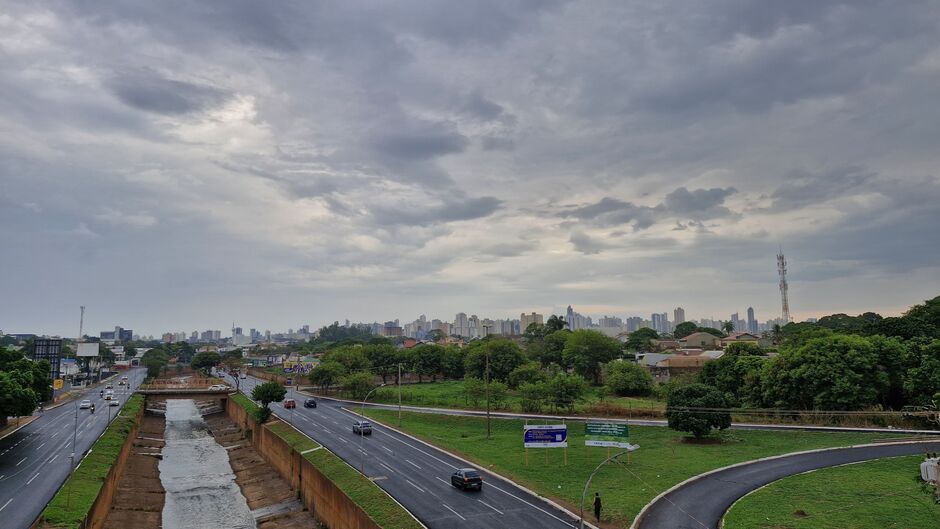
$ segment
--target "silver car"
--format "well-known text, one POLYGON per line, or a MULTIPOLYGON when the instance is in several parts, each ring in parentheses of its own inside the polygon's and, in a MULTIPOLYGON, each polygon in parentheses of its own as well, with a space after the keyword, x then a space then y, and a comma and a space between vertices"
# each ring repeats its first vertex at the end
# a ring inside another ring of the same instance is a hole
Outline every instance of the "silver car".
POLYGON ((372 431, 372 425, 367 421, 358 420, 353 423, 352 431, 356 434, 361 435, 371 435, 372 431))
POLYGON ((79 405, 80 410, 81 409, 89 409, 92 405, 91 401, 86 399, 87 400, 82 400, 79 405))

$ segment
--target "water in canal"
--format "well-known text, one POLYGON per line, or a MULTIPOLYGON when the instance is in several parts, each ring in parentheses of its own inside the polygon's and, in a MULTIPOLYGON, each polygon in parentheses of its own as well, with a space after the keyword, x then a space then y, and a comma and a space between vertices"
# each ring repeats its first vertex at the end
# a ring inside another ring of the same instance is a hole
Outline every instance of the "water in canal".
POLYGON ((214 529, 219 528, 244 529, 256 529, 256 523, 235 479, 226 451, 208 432, 206 424, 192 400, 176 399, 166 401, 166 425, 163 458, 159 464, 160 478, 166 492, 164 507, 162 513, 163 527, 177 529, 214 529))

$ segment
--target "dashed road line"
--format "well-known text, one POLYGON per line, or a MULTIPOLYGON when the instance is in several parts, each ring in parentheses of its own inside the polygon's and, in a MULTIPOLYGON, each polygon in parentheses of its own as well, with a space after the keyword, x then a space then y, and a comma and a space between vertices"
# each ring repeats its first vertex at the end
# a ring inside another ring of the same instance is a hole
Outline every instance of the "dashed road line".
POLYGON ((4 510, 13 500, 13 498, 10 498, 1 508, 0 506, 0 511, 4 510))
POLYGON ((382 448, 390 453, 394 454, 394 451, 389 448, 385 446, 381 446, 381 448, 382 448))
POLYGON ((466 521, 466 518, 461 515, 456 511, 447 505, 442 503, 443 506, 457 516, 462 520, 466 521))
POLYGON ((26 485, 28 485, 40 475, 40 472, 37 472, 35 475, 26 482, 26 485))
POLYGON ((407 459, 405 459, 406 462, 410 464, 416 468, 420 470, 422 468, 413 462, 407 459))
POLYGON ((423 489, 417 485, 406 478, 405 481, 421 492, 425 492, 424 489, 423 489))
POLYGON ((576 527, 576 526, 563 519, 520 497, 510 492, 500 488, 495 485, 491 484, 487 486, 510 496, 558 520, 567 525, 571 527, 576 527))
POLYGON ((503 512, 491 505, 481 500, 476 500, 480 503, 493 510, 499 514, 501 515, 505 514, 503 512))
POLYGON ((394 471, 392 468, 385 464, 381 462, 379 464, 385 468, 390 472, 394 473, 394 471))
POLYGON ((29 458, 25 457, 23 459, 18 462, 15 466, 18 466, 24 462, 29 458))

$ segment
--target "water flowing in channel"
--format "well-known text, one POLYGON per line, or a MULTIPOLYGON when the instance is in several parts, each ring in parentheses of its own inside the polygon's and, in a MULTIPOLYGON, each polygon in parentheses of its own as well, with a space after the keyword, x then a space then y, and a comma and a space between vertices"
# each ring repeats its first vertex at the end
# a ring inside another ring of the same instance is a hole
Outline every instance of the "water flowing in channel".
POLYGON ((166 492, 164 508, 162 513, 163 527, 178 529, 213 529, 217 528, 246 529, 256 529, 256 523, 235 479, 226 451, 208 432, 206 424, 192 400, 177 399, 166 401, 166 415, 165 446, 162 451, 164 457, 159 464, 160 478, 166 492))

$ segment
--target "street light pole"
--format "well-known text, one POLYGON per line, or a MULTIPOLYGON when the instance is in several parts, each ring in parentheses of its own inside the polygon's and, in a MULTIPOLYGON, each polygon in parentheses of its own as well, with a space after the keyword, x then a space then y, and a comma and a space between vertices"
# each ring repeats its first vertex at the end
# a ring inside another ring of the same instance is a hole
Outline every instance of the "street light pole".
POLYGON ((584 522, 583 509, 585 496, 590 483, 594 476, 600 469, 604 465, 610 461, 615 460, 624 454, 629 452, 629 450, 623 450, 610 457, 609 457, 599 464, 590 475, 583 489, 579 506, 580 510, 579 516, 580 520, 579 529, 584 529, 584 522))
MULTIPOLYGON (((360 428, 359 436, 360 434, 360 447, 359 447, 361 459, 360 471, 364 476, 364 465, 365 453, 363 447, 363 442, 365 435, 360 428)), ((366 395, 363 400, 361 404, 361 409, 360 416, 364 418, 364 408, 366 401, 371 394, 378 389, 385 386, 387 384, 383 383, 382 384, 370 390, 366 395)))
MULTIPOLYGON (((490 350, 489 343, 484 345, 485 351, 485 382, 486 404, 486 412, 487 440, 491 439, 490 404, 490 366, 489 368, 490 360, 490 350)), ((484 337, 488 336, 489 325, 484 325, 484 337)))
POLYGON ((402 365, 400 362, 397 367, 398 367, 397 385, 398 387, 398 426, 401 427, 402 413, 402 405, 401 382, 401 371, 402 365))

